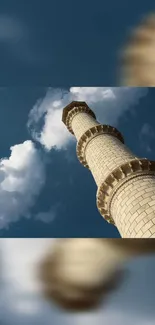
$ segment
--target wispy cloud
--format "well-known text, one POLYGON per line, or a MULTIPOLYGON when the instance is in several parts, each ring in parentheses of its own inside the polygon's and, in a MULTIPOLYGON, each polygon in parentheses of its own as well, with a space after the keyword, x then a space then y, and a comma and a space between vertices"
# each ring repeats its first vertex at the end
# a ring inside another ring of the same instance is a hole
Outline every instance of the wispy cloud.
POLYGON ((28 126, 34 140, 39 141, 43 145, 46 150, 50 150, 55 147, 58 149, 65 149, 70 142, 74 140, 74 138, 68 131, 61 121, 63 108, 73 100, 86 101, 91 108, 93 109, 101 123, 109 124, 116 126, 120 118, 126 111, 130 109, 138 103, 141 97, 145 96, 147 92, 147 88, 124 88, 88 87, 71 87, 68 92, 58 89, 48 88, 45 98, 39 100, 32 109, 29 115, 28 126), (38 127, 41 122, 43 126, 39 129, 38 127))
POLYGON ((41 51, 39 52, 36 50, 34 44, 35 44, 35 40, 33 36, 33 32, 28 25, 21 20, 17 17, 6 14, 1 13, 0 16, 0 47, 1 51, 6 51, 9 55, 18 60, 18 62, 24 62, 24 63, 29 65, 31 64, 35 65, 39 63, 41 64, 43 57, 42 59, 41 51))
POLYGON ((1 13, 0 18, 0 41, 6 43, 11 43, 11 44, 19 42, 23 37, 25 37, 26 30, 23 25, 23 24, 13 17, 11 17, 7 15, 2 15, 1 13))
POLYGON ((142 136, 147 136, 151 138, 155 138, 155 133, 152 127, 147 123, 145 123, 142 127, 140 134, 142 136))
POLYGON ((45 222, 43 223, 48 223, 52 221, 56 218, 59 208, 61 204, 59 203, 55 204, 53 204, 51 208, 48 211, 44 212, 40 212, 35 215, 35 219, 41 221, 45 222))
POLYGON ((144 148, 147 152, 151 153, 152 151, 152 143, 151 143, 155 138, 155 132, 151 125, 147 123, 144 123, 140 131, 139 136, 140 143, 142 148, 144 148))

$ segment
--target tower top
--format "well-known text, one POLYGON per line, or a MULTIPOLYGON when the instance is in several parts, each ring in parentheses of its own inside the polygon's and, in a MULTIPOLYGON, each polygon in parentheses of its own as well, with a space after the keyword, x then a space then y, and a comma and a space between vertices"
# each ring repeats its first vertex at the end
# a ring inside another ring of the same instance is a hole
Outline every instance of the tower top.
POLYGON ((68 116, 68 115, 72 109, 77 108, 85 108, 87 112, 91 115, 96 119, 96 117, 94 113, 89 107, 86 103, 87 102, 79 101, 72 101, 71 103, 66 106, 63 110, 62 118, 62 122, 66 125, 67 123, 66 124, 68 116))

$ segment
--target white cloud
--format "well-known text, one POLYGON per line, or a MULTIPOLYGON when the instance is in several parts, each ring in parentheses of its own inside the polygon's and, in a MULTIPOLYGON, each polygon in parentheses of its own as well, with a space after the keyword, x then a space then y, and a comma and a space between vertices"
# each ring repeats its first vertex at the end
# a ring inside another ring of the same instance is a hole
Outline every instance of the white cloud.
POLYGON ((10 222, 14 222, 18 220, 23 216, 28 217, 29 215, 29 209, 33 206, 36 196, 39 192, 45 180, 44 166, 39 153, 35 147, 32 141, 26 141, 22 143, 14 145, 10 148, 11 154, 9 158, 2 158, 0 162, 0 229, 4 228, 8 228, 10 222))
POLYGON ((32 293, 37 295, 40 289, 39 283, 35 275, 35 269, 37 266, 37 264, 45 253, 47 248, 56 240, 54 239, 39 239, 35 238, 30 239, 30 238, 26 239, 1 239, 2 246, 4 259, 4 276, 7 281, 10 285, 12 284, 14 290, 19 293, 31 294, 32 293))
POLYGON ((47 248, 52 245, 53 239, 36 239, 1 239, 2 255, 3 264, 2 275, 2 280, 5 284, 3 298, 6 303, 7 300, 7 307, 9 311, 22 314, 33 314, 38 313, 40 305, 40 288, 41 290, 40 284, 37 278, 37 266, 40 260, 45 253, 47 248))
POLYGON ((63 108, 73 100, 86 101, 89 106, 93 109, 96 114, 97 118, 101 123, 109 124, 116 126, 120 118, 126 111, 130 109, 138 103, 141 97, 145 96, 147 92, 147 88, 128 88, 120 87, 122 88, 94 87, 71 87, 69 91, 63 91, 59 89, 55 89, 49 88, 45 97, 37 102, 29 114, 28 126, 34 139, 40 142, 47 151, 55 147, 58 149, 66 148, 69 142, 74 140, 74 138, 68 131, 61 120, 63 108), (44 122, 42 130, 38 130, 38 126, 40 121, 44 122))
POLYGON ((38 100, 37 102, 30 112, 29 117, 28 123, 28 127, 31 131, 32 137, 39 142, 48 150, 55 146, 59 149, 61 149, 67 145, 69 140, 72 138, 71 136, 61 121, 62 117, 62 107, 68 104, 68 93, 60 89, 56 89, 48 88, 46 95, 43 99, 38 100), (41 133, 37 132, 39 122, 43 119, 44 117, 44 125, 41 133))

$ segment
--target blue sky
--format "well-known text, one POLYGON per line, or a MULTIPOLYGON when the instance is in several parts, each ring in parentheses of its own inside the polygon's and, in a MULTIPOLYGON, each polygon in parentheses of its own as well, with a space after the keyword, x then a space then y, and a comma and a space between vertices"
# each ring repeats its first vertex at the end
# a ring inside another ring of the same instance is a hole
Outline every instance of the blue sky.
POLYGON ((90 172, 80 164, 76 156, 76 140, 68 131, 61 121, 63 107, 73 100, 84 100, 95 112, 99 121, 104 124, 110 124, 116 127, 123 134, 126 145, 138 156, 155 160, 154 147, 155 129, 154 119, 155 88, 101 88, 81 87, 61 88, 13 87, 2 87, 0 91, 1 118, 0 123, 0 155, 1 159, 0 170, 0 237, 113 237, 120 237, 117 229, 105 221, 98 212, 96 205, 96 185, 90 172))
POLYGON ((0 0, 0 85, 28 85, 44 86, 48 85, 57 86, 95 86, 116 86, 117 80, 117 72, 119 64, 118 53, 128 39, 128 34, 134 26, 137 26, 143 16, 155 10, 154 0, 147 1, 143 0, 130 1, 128 0, 106 1, 99 0, 79 1, 73 5, 71 0, 64 1, 36 0, 29 2, 22 0, 0 0))
POLYGON ((154 255, 150 256, 145 256, 129 260, 122 265, 123 269, 127 271, 128 278, 112 293, 104 300, 98 310, 92 310, 91 312, 79 313, 66 313, 54 305, 45 301, 40 293, 40 285, 36 279, 35 272, 37 264, 49 248, 49 247, 56 239, 1 239, 1 259, 2 263, 1 284, 0 309, 0 319, 2 324, 36 324, 40 325, 43 324, 48 325, 52 323, 56 324, 77 325, 88 323, 93 325, 97 324, 122 325, 126 324, 129 325, 135 324, 140 325, 153 325, 155 316, 154 303, 154 291, 155 289, 154 274, 155 259, 154 255))

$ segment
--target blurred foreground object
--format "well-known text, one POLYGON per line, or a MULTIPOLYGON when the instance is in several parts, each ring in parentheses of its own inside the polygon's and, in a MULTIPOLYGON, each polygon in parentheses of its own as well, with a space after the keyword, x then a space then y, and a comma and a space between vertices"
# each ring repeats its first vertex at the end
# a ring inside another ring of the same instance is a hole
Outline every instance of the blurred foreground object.
POLYGON ((107 239, 93 239, 82 238, 78 239, 74 238, 75 239, 61 239, 56 242, 53 250, 53 247, 48 251, 46 256, 40 267, 40 277, 43 287, 43 292, 46 298, 57 303, 60 306, 69 311, 79 311, 91 309, 98 307, 101 299, 106 298, 107 294, 114 290, 121 282, 123 276, 125 278, 122 271, 121 265, 124 261, 133 256, 143 254, 155 252, 155 241, 153 240, 107 239))
POLYGON ((134 29, 130 36, 128 41, 126 47, 121 56, 121 72, 122 70, 121 85, 124 86, 146 86, 148 87, 155 86, 155 13, 154 13, 147 16, 138 27, 134 29))

